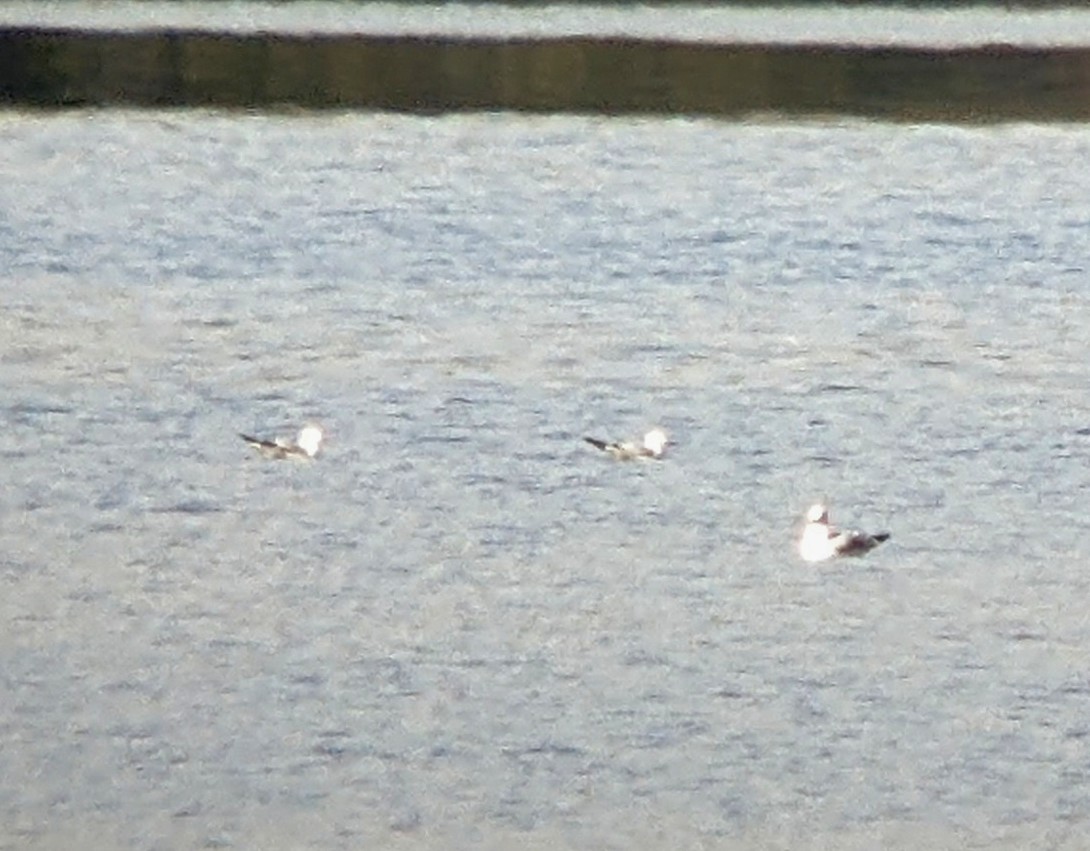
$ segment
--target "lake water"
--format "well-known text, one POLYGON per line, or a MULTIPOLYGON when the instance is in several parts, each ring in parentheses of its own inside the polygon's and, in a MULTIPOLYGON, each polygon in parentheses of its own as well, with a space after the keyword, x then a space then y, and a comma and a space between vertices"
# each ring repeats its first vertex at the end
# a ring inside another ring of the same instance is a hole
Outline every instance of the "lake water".
POLYGON ((877 44, 946 47, 995 43, 1045 47, 1084 46, 1090 42, 1090 10, 1076 6, 1038 9, 983 5, 954 8, 836 4, 817 6, 743 6, 674 3, 593 5, 588 3, 519 4, 450 2, 425 3, 298 0, 291 2, 208 2, 204 0, 113 0, 109 3, 68 0, 63 3, 44 3, 33 0, 0 0, 0 25, 129 29, 175 28, 253 33, 257 32, 420 35, 508 38, 519 37, 543 38, 573 36, 660 38, 699 42, 824 43, 859 45, 877 44))
POLYGON ((973 127, 514 116, 256 115, 172 111, 27 113, 0 113, 0 456, 0 848, 969 848, 1081 847, 1090 806, 1090 690, 1086 499, 1090 484, 1090 170, 1090 129, 1080 126, 973 127), (802 511, 826 496, 837 521, 891 530, 893 539, 864 559, 816 567, 799 562, 792 547, 802 511), (311 417, 327 425, 330 441, 314 463, 263 462, 235 434, 288 432, 311 417), (676 441, 662 463, 614 464, 581 442, 583 434, 630 437, 657 423, 676 441))

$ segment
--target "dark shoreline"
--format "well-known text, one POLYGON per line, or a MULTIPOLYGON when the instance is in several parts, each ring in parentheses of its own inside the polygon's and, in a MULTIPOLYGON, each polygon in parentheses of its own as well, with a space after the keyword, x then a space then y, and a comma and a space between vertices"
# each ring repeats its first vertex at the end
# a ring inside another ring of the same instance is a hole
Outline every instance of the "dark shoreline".
POLYGON ((432 113, 456 110, 699 115, 735 118, 768 113, 792 116, 857 116, 906 121, 1082 121, 1090 118, 1090 47, 1028 47, 989 45, 942 49, 899 46, 848 46, 824 44, 718 44, 628 38, 574 37, 510 39, 420 36, 241 34, 178 29, 122 31, 5 27, 0 28, 0 104, 51 108, 97 106, 346 109, 374 109, 432 113))

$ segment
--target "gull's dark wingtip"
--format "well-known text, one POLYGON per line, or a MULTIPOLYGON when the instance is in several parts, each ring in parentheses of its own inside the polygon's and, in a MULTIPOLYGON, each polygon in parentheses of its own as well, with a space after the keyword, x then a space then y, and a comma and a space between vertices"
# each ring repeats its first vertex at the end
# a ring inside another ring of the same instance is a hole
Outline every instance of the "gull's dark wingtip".
POLYGON ((891 533, 887 532, 883 532, 872 535, 873 539, 878 543, 881 543, 886 541, 891 537, 891 533))
POLYGON ((607 449, 608 444, 604 441, 592 437, 586 436, 582 439, 592 446, 603 451, 607 449))

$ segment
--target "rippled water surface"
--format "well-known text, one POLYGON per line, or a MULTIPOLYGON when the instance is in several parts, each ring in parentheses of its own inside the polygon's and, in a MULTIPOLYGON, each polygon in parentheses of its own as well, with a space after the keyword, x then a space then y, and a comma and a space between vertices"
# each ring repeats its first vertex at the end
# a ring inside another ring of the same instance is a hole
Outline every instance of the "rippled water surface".
POLYGON ((1090 480, 1090 332, 1086 262, 1090 232, 1090 130, 1078 126, 973 128, 488 116, 253 116, 184 112, 0 114, 0 457, 0 848, 672 848, 1079 847, 1090 805, 1090 695, 1086 496, 1090 480), (865 559, 816 568, 799 563, 791 546, 801 512, 826 495, 840 520, 893 531, 892 540, 865 559), (329 444, 315 463, 265 462, 235 432, 286 432, 310 417, 327 425, 329 444), (580 441, 583 435, 630 436, 658 423, 676 440, 662 463, 613 464, 580 441))

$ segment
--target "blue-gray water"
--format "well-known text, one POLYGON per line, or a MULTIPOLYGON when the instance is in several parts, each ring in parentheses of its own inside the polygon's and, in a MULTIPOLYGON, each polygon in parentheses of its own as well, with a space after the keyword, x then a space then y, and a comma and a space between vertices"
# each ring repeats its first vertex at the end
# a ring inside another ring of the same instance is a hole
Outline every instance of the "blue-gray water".
POLYGON ((1002 44, 1052 46, 1090 44, 1090 10, 1077 6, 1034 9, 996 4, 951 8, 842 4, 758 7, 723 4, 622 4, 592 5, 586 3, 518 4, 455 2, 351 2, 319 0, 294 0, 290 2, 211 2, 204 0, 113 0, 107 3, 81 0, 47 3, 36 0, 0 0, 0 25, 133 29, 172 27, 250 33, 262 31, 417 35, 513 37, 610 36, 676 39, 688 41, 918 45, 927 47, 1002 44))
POLYGON ((1090 128, 1026 126, 961 129, 856 123, 751 123, 502 116, 279 115, 105 112, 0 114, 0 457, 0 848, 849 848, 1080 847, 1090 806, 1090 690, 1086 499, 1090 481, 1090 330, 1086 269, 1090 232, 1090 128), (838 519, 894 534, 866 559, 813 568, 791 549, 801 512, 826 495, 838 519), (288 430, 312 417, 329 427, 329 446, 314 464, 262 462, 235 432, 288 430), (614 465, 580 442, 584 433, 630 437, 658 423, 677 441, 659 464, 614 465))

